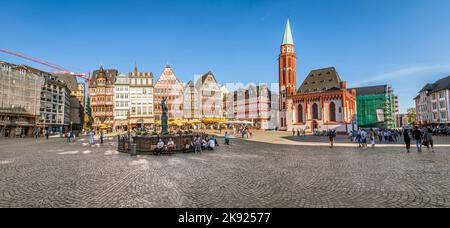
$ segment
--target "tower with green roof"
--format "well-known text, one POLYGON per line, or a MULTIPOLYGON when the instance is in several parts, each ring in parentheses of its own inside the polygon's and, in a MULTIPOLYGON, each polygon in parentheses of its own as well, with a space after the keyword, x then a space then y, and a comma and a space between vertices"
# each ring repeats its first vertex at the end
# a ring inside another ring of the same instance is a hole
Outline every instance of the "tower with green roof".
POLYGON ((283 130, 287 129, 286 116, 286 104, 287 98, 291 96, 295 96, 297 92, 296 79, 296 62, 297 62, 295 50, 295 46, 292 34, 291 24, 289 18, 286 23, 282 43, 280 48, 279 63, 279 90, 280 94, 279 99, 280 99, 279 103, 280 119, 279 129, 283 130))

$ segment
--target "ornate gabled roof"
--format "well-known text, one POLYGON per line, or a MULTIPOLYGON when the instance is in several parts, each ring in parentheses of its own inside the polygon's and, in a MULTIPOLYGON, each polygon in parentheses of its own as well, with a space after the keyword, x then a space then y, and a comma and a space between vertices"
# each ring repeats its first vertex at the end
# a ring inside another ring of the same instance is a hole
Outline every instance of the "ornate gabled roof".
POLYGON ((339 75, 334 67, 320 69, 311 71, 309 75, 306 78, 303 83, 298 90, 298 94, 309 93, 321 92, 336 89, 340 89, 340 84, 341 80, 339 75))
POLYGON ((91 80, 91 84, 92 86, 96 86, 97 84, 97 79, 102 78, 104 78, 106 81, 105 85, 110 86, 114 85, 116 78, 118 74, 118 71, 114 69, 108 69, 106 70, 102 68, 104 67, 100 67, 100 69, 93 72, 93 76, 91 80))
POLYGON ((217 83, 218 83, 212 71, 208 71, 208 72, 203 75, 203 76, 198 79, 196 83, 196 87, 203 85, 209 76, 211 76, 214 82, 217 83))
POLYGON ((181 86, 183 86, 180 80, 178 79, 173 70, 169 65, 167 65, 158 79, 155 83, 155 86, 159 84, 160 82, 165 81, 173 80, 178 82, 181 86))
POLYGON ((186 86, 190 87, 194 87, 194 84, 192 80, 190 80, 187 84, 186 86))
POLYGON ((288 18, 285 28, 285 30, 283 38, 282 45, 287 45, 287 44, 291 45, 295 45, 294 44, 291 28, 290 24, 290 20, 288 18))

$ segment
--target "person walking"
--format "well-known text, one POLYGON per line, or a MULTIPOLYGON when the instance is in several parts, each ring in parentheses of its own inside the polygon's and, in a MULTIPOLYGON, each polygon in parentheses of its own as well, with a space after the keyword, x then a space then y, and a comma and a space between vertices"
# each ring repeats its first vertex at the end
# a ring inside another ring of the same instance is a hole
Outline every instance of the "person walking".
POLYGON ((330 148, 333 148, 335 143, 336 133, 336 131, 330 129, 328 133, 328 135, 330 143, 330 148))
POLYGON ((71 141, 72 136, 72 132, 68 132, 66 135, 67 139, 67 143, 70 143, 71 141))
POLYGON ((414 131, 412 133, 413 138, 416 142, 416 145, 418 152, 422 152, 422 147, 423 137, 422 133, 419 129, 418 127, 415 127, 414 131))
POLYGON ((230 141, 230 136, 227 130, 225 133, 225 144, 228 145, 229 145, 230 141))
POLYGON ((403 136, 404 142, 406 146, 407 152, 408 153, 410 153, 411 141, 411 137, 409 133, 409 130, 408 129, 404 129, 403 136))
POLYGON ((369 138, 371 142, 372 149, 375 149, 376 139, 376 134, 373 128, 371 128, 369 132, 369 138))
POLYGON ((429 152, 430 150, 430 146, 431 148, 431 149, 433 153, 435 152, 434 149, 434 142, 433 138, 432 131, 431 129, 424 129, 424 141, 425 147, 426 145, 429 152))
POLYGON ((359 128, 356 134, 356 141, 358 142, 359 146, 359 148, 361 148, 363 144, 362 143, 362 130, 360 129, 359 128))
POLYGON ((38 141, 39 135, 39 131, 37 128, 34 133, 34 134, 36 141, 38 141))
POLYGON ((292 136, 295 137, 296 133, 296 131, 294 127, 292 130, 292 136))
POLYGON ((45 134, 46 140, 49 140, 49 131, 45 131, 45 134))
POLYGON ((95 134, 93 130, 92 129, 89 133, 89 138, 91 146, 92 145, 94 144, 94 138, 95 134))
POLYGON ((103 131, 100 131, 100 144, 103 145, 104 141, 104 135, 103 131))

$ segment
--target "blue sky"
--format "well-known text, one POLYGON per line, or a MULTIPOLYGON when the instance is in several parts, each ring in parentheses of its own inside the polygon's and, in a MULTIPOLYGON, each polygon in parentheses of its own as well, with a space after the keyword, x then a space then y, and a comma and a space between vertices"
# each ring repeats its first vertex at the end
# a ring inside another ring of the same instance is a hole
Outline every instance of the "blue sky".
MULTIPOLYGON (((60 65, 77 72, 89 72, 102 65, 106 68, 114 68, 124 72, 131 72, 136 61, 141 70, 152 71, 158 78, 167 62, 171 65, 180 79, 186 82, 196 75, 212 70, 221 83, 236 82, 275 83, 278 77, 277 60, 285 23, 288 16, 291 21, 298 59, 298 86, 311 69, 335 66, 341 77, 352 86, 391 84, 400 97, 401 110, 414 105, 412 99, 425 83, 450 75, 450 0, 286 0, 282 1, 268 0, 220 0, 146 1, 130 0, 126 1, 106 0, 0 0, 2 7, 0 41, 0 48, 21 52, 60 65)), ((0 53, 0 59, 16 63, 35 65, 17 58, 0 53)))

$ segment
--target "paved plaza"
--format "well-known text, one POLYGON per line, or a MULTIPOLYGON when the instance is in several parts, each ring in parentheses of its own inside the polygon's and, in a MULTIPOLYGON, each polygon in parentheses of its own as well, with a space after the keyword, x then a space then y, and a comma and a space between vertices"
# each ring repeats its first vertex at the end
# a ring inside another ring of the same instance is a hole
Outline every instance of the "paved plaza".
POLYGON ((401 145, 381 145, 376 149, 361 150, 350 144, 342 144, 332 150, 326 146, 326 138, 315 138, 316 142, 310 140, 290 138, 288 133, 271 132, 267 133, 255 132, 254 138, 247 140, 233 139, 230 146, 221 145, 215 152, 205 152, 201 154, 178 154, 170 156, 143 156, 133 157, 117 152, 115 139, 111 138, 105 145, 89 146, 86 137, 68 145, 64 139, 39 140, 27 139, 0 140, 0 207, 198 207, 202 208, 217 207, 409 207, 450 207, 450 137, 436 139, 438 146, 435 153, 427 152, 407 154, 401 145))

